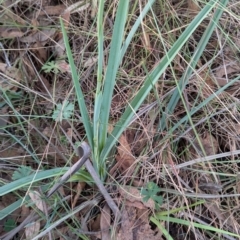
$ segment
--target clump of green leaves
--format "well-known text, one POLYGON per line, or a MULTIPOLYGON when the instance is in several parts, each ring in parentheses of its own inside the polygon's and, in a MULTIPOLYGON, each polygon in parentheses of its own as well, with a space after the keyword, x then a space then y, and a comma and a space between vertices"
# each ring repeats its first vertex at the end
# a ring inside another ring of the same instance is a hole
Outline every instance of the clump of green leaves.
POLYGON ((60 122, 64 119, 70 119, 70 118, 73 114, 74 108, 74 104, 69 102, 70 101, 64 100, 63 103, 57 104, 56 108, 53 113, 52 117, 55 121, 60 122))
POLYGON ((155 207, 158 211, 160 205, 162 205, 163 201, 163 200, 162 196, 157 195, 160 193, 160 188, 153 182, 148 182, 148 183, 145 188, 142 188, 141 190, 141 194, 143 197, 143 201, 149 201, 147 200, 152 199, 155 203, 155 207))
POLYGON ((22 166, 16 170, 14 172, 12 176, 12 180, 18 180, 23 178, 24 177, 29 176, 32 172, 33 171, 31 167, 27 166, 23 166, 25 165, 22 166))
POLYGON ((4 224, 4 231, 7 232, 11 231, 12 230, 16 227, 16 224, 14 220, 12 219, 8 219, 4 224))
POLYGON ((53 73, 58 73, 60 70, 58 64, 54 61, 50 61, 46 63, 42 66, 42 70, 46 73, 55 72, 53 73))

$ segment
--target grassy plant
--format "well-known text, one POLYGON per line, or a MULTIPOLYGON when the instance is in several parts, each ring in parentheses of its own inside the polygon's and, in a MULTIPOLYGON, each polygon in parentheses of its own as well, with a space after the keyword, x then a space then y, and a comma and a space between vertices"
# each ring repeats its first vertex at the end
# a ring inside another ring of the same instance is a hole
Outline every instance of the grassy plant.
MULTIPOLYGON (((103 2, 100 0, 98 16, 98 34, 99 38, 98 51, 98 76, 93 121, 93 127, 90 121, 83 99, 84 99, 79 83, 78 77, 72 56, 63 22, 61 24, 70 65, 75 88, 78 98, 78 102, 83 118, 88 140, 94 152, 93 157, 94 164, 96 169, 103 178, 106 176, 106 169, 105 162, 109 153, 123 131, 124 131, 155 84, 185 43, 186 43, 194 31, 209 13, 219 2, 212 0, 206 5, 189 25, 165 56, 161 61, 148 75, 144 81, 143 86, 130 103, 110 135, 108 137, 108 125, 111 101, 116 80, 117 72, 124 54, 137 28, 140 24, 143 17, 141 14, 138 20, 130 32, 125 41, 123 41, 124 28, 128 11, 128 6, 129 2, 122 0, 119 4, 117 11, 114 27, 106 74, 103 80, 101 65, 103 61, 103 32, 102 28, 103 2)), ((229 1, 225 1, 216 13, 216 16, 206 31, 207 37, 204 35, 200 44, 201 47, 195 55, 192 61, 194 65, 201 55, 223 10, 224 5, 229 1)), ((181 89, 177 83, 177 87, 170 101, 170 105, 169 109, 173 111, 181 95, 181 89)), ((151 6, 154 1, 149 1, 143 11, 144 14, 151 6)), ((190 64, 189 66, 190 74, 194 66, 190 64)), ((181 82, 187 83, 185 79, 189 72, 181 82)), ((167 118, 163 116, 164 122, 167 118)))

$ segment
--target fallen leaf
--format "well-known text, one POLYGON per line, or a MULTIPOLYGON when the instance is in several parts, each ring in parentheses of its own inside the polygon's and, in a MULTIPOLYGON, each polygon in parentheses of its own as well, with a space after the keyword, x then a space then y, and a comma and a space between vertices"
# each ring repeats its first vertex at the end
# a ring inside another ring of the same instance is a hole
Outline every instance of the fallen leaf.
POLYGON ((111 215, 109 206, 106 204, 105 204, 101 212, 100 226, 102 239, 107 240, 111 240, 110 228, 111 220, 111 215))
POLYGON ((61 38, 56 44, 54 48, 54 53, 55 53, 57 58, 62 58, 64 56, 65 52, 65 46, 63 38, 61 38))
POLYGON ((29 193, 29 195, 34 204, 38 207, 37 208, 43 212, 44 212, 44 203, 39 192, 35 191, 33 191, 29 193))
POLYGON ((63 18, 63 22, 65 29, 65 31, 68 27, 70 22, 70 12, 67 8, 61 15, 62 20, 63 18))
POLYGON ((85 61, 83 67, 85 68, 90 67, 97 62, 98 58, 99 57, 90 57, 86 60, 85 61))
POLYGON ((58 60, 57 62, 56 60, 56 65, 61 72, 64 73, 66 72, 71 73, 71 69, 69 64, 64 60, 58 60))
POLYGON ((40 59, 39 60, 42 64, 46 62, 48 57, 47 49, 45 48, 41 42, 37 41, 36 40, 36 44, 35 42, 32 47, 34 49, 32 50, 36 57, 36 58, 40 59))
POLYGON ((20 219, 19 217, 18 222, 23 222, 26 218, 26 217, 30 215, 30 208, 25 205, 22 205, 21 210, 20 219))
POLYGON ((131 240, 135 239, 133 237, 132 227, 134 226, 134 224, 136 217, 136 212, 135 208, 126 206, 123 210, 122 212, 121 227, 117 236, 117 240, 131 240))
POLYGON ((99 231, 100 227, 100 224, 101 214, 98 214, 96 218, 92 221, 91 226, 91 230, 94 231, 99 231))
POLYGON ((36 221, 36 222, 31 223, 26 226, 25 229, 25 233, 26 239, 30 240, 32 239, 39 233, 40 229, 40 221, 36 221))
POLYGON ((46 127, 43 131, 43 135, 49 137, 49 138, 52 137, 52 129, 50 127, 46 127))
POLYGON ((146 209, 146 208, 143 204, 143 203, 135 201, 136 202, 130 202, 132 201, 125 200, 124 203, 125 206, 134 207, 138 209, 146 209))
MULTIPOLYGON (((134 163, 135 161, 135 159, 131 152, 131 149, 129 145, 125 135, 123 134, 122 134, 119 139, 119 145, 117 149, 119 154, 116 158, 119 164, 119 165, 123 170, 124 171, 128 170, 134 163)), ((132 171, 134 170, 133 168, 132 171)))
POLYGON ((149 197, 148 201, 143 201, 143 196, 142 196, 140 191, 137 188, 128 186, 129 187, 123 187, 119 188, 119 192, 123 198, 133 203, 136 202, 141 202, 145 207, 153 209, 155 208, 155 202, 150 198, 149 197))
POLYGON ((51 38, 53 38, 53 36, 56 32, 57 30, 53 28, 49 28, 51 29, 45 29, 41 31, 40 30, 29 35, 25 37, 20 38, 20 41, 24 43, 34 43, 38 41, 40 42, 44 42, 51 38))
POLYGON ((20 70, 14 67, 8 67, 8 65, 3 63, 0 63, 0 71, 4 74, 0 74, 0 87, 5 90, 12 90, 12 89, 17 86, 15 84, 20 82, 23 78, 20 70), (3 76, 6 75, 7 77, 3 76))
POLYGON ((224 65, 221 66, 217 68, 214 72, 213 76, 214 76, 217 83, 220 87, 221 87, 227 84, 228 83, 228 79, 230 79, 230 74, 235 73, 239 71, 239 65, 236 61, 232 60, 234 61, 225 62, 224 65))
POLYGON ((45 6, 43 7, 41 13, 40 11, 39 16, 45 15, 50 16, 52 16, 57 15, 57 16, 61 15, 61 14, 66 8, 67 7, 63 4, 58 4, 60 5, 52 6, 45 6))
POLYGON ((0 27, 0 37, 5 38, 13 38, 22 37, 25 33, 20 30, 16 28, 8 27, 0 27))
POLYGON ((199 157, 205 156, 209 156, 217 154, 219 148, 219 144, 215 137, 211 134, 209 132, 205 131, 203 134, 198 136, 199 140, 199 141, 196 139, 192 141, 194 146, 191 150, 190 152, 193 154, 194 154, 194 158, 199 157))
POLYGON ((127 206, 123 209, 122 214, 122 216, 121 227, 117 235, 117 240, 136 240, 134 239, 141 240, 163 240, 161 232, 157 230, 156 232, 152 230, 148 220, 146 222, 145 218, 143 222, 144 215, 140 219, 138 213, 134 207, 127 207, 127 206))
POLYGON ((198 13, 200 10, 200 8, 197 3, 193 0, 189 0, 187 1, 188 5, 188 8, 191 13, 198 13))

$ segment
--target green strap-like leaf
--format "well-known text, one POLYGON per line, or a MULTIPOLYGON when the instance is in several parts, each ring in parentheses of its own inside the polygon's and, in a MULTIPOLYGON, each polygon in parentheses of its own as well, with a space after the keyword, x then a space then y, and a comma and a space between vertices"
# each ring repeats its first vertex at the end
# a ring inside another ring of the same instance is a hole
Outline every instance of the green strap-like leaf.
POLYGON ((185 30, 169 51, 161 61, 152 71, 146 78, 144 84, 135 97, 131 102, 118 122, 113 130, 112 135, 108 138, 104 148, 101 154, 102 161, 104 161, 112 147, 113 147, 121 134, 126 128, 134 115, 151 90, 153 85, 157 82, 160 77, 164 72, 168 66, 178 53, 182 47, 188 40, 193 33, 203 20, 205 18, 218 2, 217 0, 211 0, 206 5, 199 13, 191 23, 185 30))
POLYGON ((66 49, 67 57, 68 55, 69 64, 71 68, 72 77, 77 97, 78 103, 80 109, 81 115, 89 144, 92 149, 93 149, 93 131, 87 108, 85 103, 84 96, 81 89, 79 81, 80 81, 79 77, 77 73, 75 64, 73 58, 68 39, 66 31, 64 27, 63 21, 64 20, 60 19, 61 27, 63 35, 64 42, 66 49))

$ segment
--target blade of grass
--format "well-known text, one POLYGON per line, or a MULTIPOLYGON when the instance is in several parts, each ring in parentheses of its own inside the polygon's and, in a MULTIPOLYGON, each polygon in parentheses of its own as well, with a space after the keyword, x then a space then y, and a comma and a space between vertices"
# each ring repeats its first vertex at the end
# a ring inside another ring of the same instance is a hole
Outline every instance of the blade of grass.
POLYGON ((203 35, 192 57, 192 59, 187 68, 184 75, 183 76, 180 80, 181 81, 176 81, 176 85, 177 87, 174 92, 167 106, 166 110, 163 114, 162 118, 160 122, 159 130, 163 131, 166 127, 167 123, 166 118, 167 120, 167 116, 172 114, 180 98, 183 102, 184 101, 182 95, 183 90, 188 82, 188 81, 198 62, 202 54, 206 48, 206 46, 222 14, 224 9, 226 6, 228 2, 228 0, 223 0, 219 3, 219 7, 217 8, 215 13, 203 35))
MULTIPOLYGON (((9 183, 4 185, 0 187, 0 197, 8 193, 12 192, 21 188, 32 184, 39 181, 53 177, 58 177, 62 175, 67 171, 70 169, 67 167, 63 168, 57 168, 49 170, 44 171, 40 171, 36 173, 32 174, 28 176, 9 183)), ((79 182, 80 181, 87 181, 91 182, 92 180, 89 174, 87 174, 84 170, 80 170, 78 173, 79 182), (81 175, 81 179, 80 177, 81 175)), ((71 181, 71 180, 72 179, 68 180, 71 181)))
POLYGON ((233 233, 217 228, 207 225, 200 224, 198 223, 192 222, 185 220, 171 217, 165 216, 158 216, 158 218, 157 219, 153 217, 150 218, 150 221, 154 222, 153 223, 157 221, 155 220, 164 221, 180 224, 188 226, 193 226, 197 228, 203 229, 208 231, 212 231, 217 233, 224 234, 236 237, 240 237, 238 234, 233 233))
MULTIPOLYGON (((23 201, 24 200, 20 199, 16 201, 5 208, 0 210, 0 220, 4 219, 6 217, 16 210, 23 205, 23 201)), ((29 200, 30 198, 28 195, 25 199, 25 202, 29 200)))
POLYGON ((192 34, 199 25, 217 3, 217 0, 211 0, 199 13, 185 30, 169 51, 162 60, 152 71, 146 78, 144 84, 135 97, 131 102, 118 122, 115 127, 112 133, 108 138, 100 157, 101 161, 105 161, 106 158, 111 149, 115 144, 117 140, 121 134, 126 128, 131 120, 133 116, 151 90, 153 85, 157 82, 159 78, 164 72, 170 63, 178 53, 182 47, 187 41, 192 34))
POLYGON ((91 149, 93 149, 93 131, 88 113, 88 111, 84 100, 84 96, 81 89, 79 81, 79 77, 77 73, 73 58, 68 39, 67 35, 63 22, 63 21, 60 17, 60 22, 63 36, 64 42, 66 49, 66 51, 68 58, 69 63, 71 70, 73 82, 75 89, 77 97, 78 103, 80 110, 84 126, 87 136, 88 141, 90 146, 91 146, 91 149))
POLYGON ((121 49, 124 33, 124 29, 127 17, 129 1, 123 0, 119 0, 115 23, 114 24, 113 34, 112 38, 110 51, 108 64, 106 74, 106 76, 104 80, 104 84, 102 101, 100 115, 100 126, 99 130, 100 140, 100 148, 104 147, 106 142, 107 136, 108 125, 110 109, 112 98, 113 93, 116 80, 117 71, 121 62, 121 49))
POLYGON ((127 37, 122 46, 121 53, 121 61, 124 56, 124 55, 126 52, 126 51, 138 28, 140 26, 143 19, 148 12, 151 8, 152 4, 156 1, 154 0, 149 0, 137 19, 133 26, 132 27, 127 37))
POLYGON ((103 39, 104 41, 103 32, 103 18, 104 4, 104 0, 100 0, 99 2, 98 11, 97 23, 98 37, 98 60, 97 81, 97 85, 95 97, 94 111, 93 122, 93 133, 94 137, 93 142, 94 147, 93 151, 94 155, 93 160, 94 158, 93 164, 95 169, 99 169, 98 162, 99 153, 100 149, 99 144, 99 120, 102 101, 102 90, 103 82, 102 84, 103 76, 102 72, 103 70, 103 63, 104 59, 103 48, 103 39))
POLYGON ((159 228, 162 233, 166 238, 168 240, 174 240, 167 230, 164 228, 158 220, 152 217, 151 216, 151 220, 150 218, 151 222, 152 222, 159 228))
POLYGON ((162 216, 166 216, 166 215, 168 216, 175 213, 185 210, 187 210, 195 206, 201 205, 205 203, 207 201, 203 200, 199 200, 199 201, 194 203, 187 206, 182 207, 173 209, 171 210, 166 211, 162 211, 158 213, 155 214, 155 217, 162 216))

